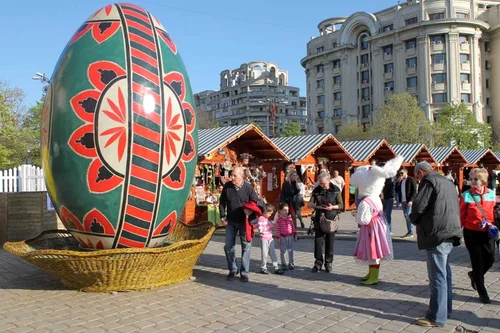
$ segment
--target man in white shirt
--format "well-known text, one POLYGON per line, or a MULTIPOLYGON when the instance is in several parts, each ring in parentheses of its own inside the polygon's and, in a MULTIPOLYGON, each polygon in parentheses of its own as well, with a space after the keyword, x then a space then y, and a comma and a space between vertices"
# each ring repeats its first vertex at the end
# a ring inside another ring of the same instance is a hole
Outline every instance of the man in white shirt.
POLYGON ((333 177, 331 178, 331 182, 335 185, 342 191, 345 185, 345 182, 343 178, 339 175, 339 171, 338 170, 334 170, 333 173, 333 177))

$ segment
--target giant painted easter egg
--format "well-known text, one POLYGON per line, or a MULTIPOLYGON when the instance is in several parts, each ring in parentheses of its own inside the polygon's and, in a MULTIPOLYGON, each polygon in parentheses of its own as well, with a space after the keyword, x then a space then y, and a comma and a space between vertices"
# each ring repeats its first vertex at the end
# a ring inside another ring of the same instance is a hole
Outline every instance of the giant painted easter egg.
POLYGON ((187 74, 177 48, 169 34, 156 18, 144 9, 132 4, 113 4, 100 9, 85 22, 72 37, 61 55, 51 79, 43 110, 42 131, 42 158, 48 191, 62 222, 83 247, 90 248, 152 247, 161 245, 175 224, 185 204, 192 182, 196 160, 197 131, 193 106, 194 101, 187 74))

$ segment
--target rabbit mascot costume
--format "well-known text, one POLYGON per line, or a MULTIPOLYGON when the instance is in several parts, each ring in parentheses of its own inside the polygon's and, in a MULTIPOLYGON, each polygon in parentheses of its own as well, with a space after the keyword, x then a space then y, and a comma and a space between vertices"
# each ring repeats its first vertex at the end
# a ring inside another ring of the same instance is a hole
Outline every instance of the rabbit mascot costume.
POLYGON ((393 259, 393 255, 392 242, 386 219, 383 212, 383 207, 380 195, 383 189, 386 178, 395 177, 403 161, 403 157, 399 156, 389 161, 382 167, 374 165, 370 166, 362 166, 357 168, 351 178, 351 183, 358 191, 358 195, 361 200, 357 208, 355 218, 360 228, 354 252, 355 260, 360 263, 369 265, 369 273, 361 279, 363 285, 373 285, 378 283, 380 263, 381 259, 388 260, 393 259))

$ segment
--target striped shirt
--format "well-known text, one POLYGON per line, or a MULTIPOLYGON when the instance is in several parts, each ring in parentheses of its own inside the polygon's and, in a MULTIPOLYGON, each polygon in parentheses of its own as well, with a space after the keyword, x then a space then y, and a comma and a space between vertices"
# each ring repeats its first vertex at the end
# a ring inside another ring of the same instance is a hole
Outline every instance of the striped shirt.
POLYGON ((289 216, 284 218, 282 217, 278 217, 277 219, 276 226, 277 224, 276 231, 276 235, 279 239, 279 237, 294 236, 296 235, 296 232, 294 224, 292 218, 289 216))
POLYGON ((271 240, 273 235, 272 234, 272 230, 273 226, 271 222, 265 217, 261 215, 258 219, 258 228, 260 236, 262 240, 271 240))

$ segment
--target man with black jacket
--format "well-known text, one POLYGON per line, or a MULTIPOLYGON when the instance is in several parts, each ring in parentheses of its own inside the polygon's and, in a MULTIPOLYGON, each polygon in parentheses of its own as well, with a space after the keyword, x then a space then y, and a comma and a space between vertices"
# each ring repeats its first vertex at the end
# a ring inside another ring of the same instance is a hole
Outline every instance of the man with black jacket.
POLYGON ((392 235, 392 212, 394 204, 395 190, 394 178, 387 178, 385 181, 384 187, 382 191, 382 195, 383 211, 386 218, 389 230, 392 235))
POLYGON ((244 181, 244 172, 241 167, 237 167, 232 170, 231 180, 233 181, 225 183, 219 201, 219 206, 221 222, 226 225, 224 249, 227 261, 229 272, 226 280, 232 281, 239 272, 240 274, 240 280, 247 283, 250 265, 250 259, 251 241, 247 241, 246 232, 246 216, 242 205, 252 201, 258 202, 258 197, 252 186, 248 183, 244 181), (235 246, 237 233, 239 233, 242 250, 241 271, 237 268, 236 261, 235 246))
POLYGON ((414 199, 410 220, 416 226, 418 249, 427 251, 427 264, 428 276, 430 283, 431 295, 429 307, 426 316, 417 320, 416 325, 428 327, 442 327, 446 324, 448 316, 452 313, 452 276, 448 258, 453 247, 459 245, 462 233, 460 225, 460 211, 455 189, 453 183, 433 170, 431 165, 426 162, 419 162, 415 168, 415 176, 421 181, 418 193, 414 199))
POLYGON ((411 238, 414 236, 413 231, 413 226, 410 221, 409 216, 412 210, 412 206, 414 198, 417 193, 417 187, 415 179, 409 176, 407 169, 403 168, 399 173, 400 181, 396 188, 398 194, 401 202, 403 213, 406 221, 407 227, 407 234, 402 238, 411 238))

